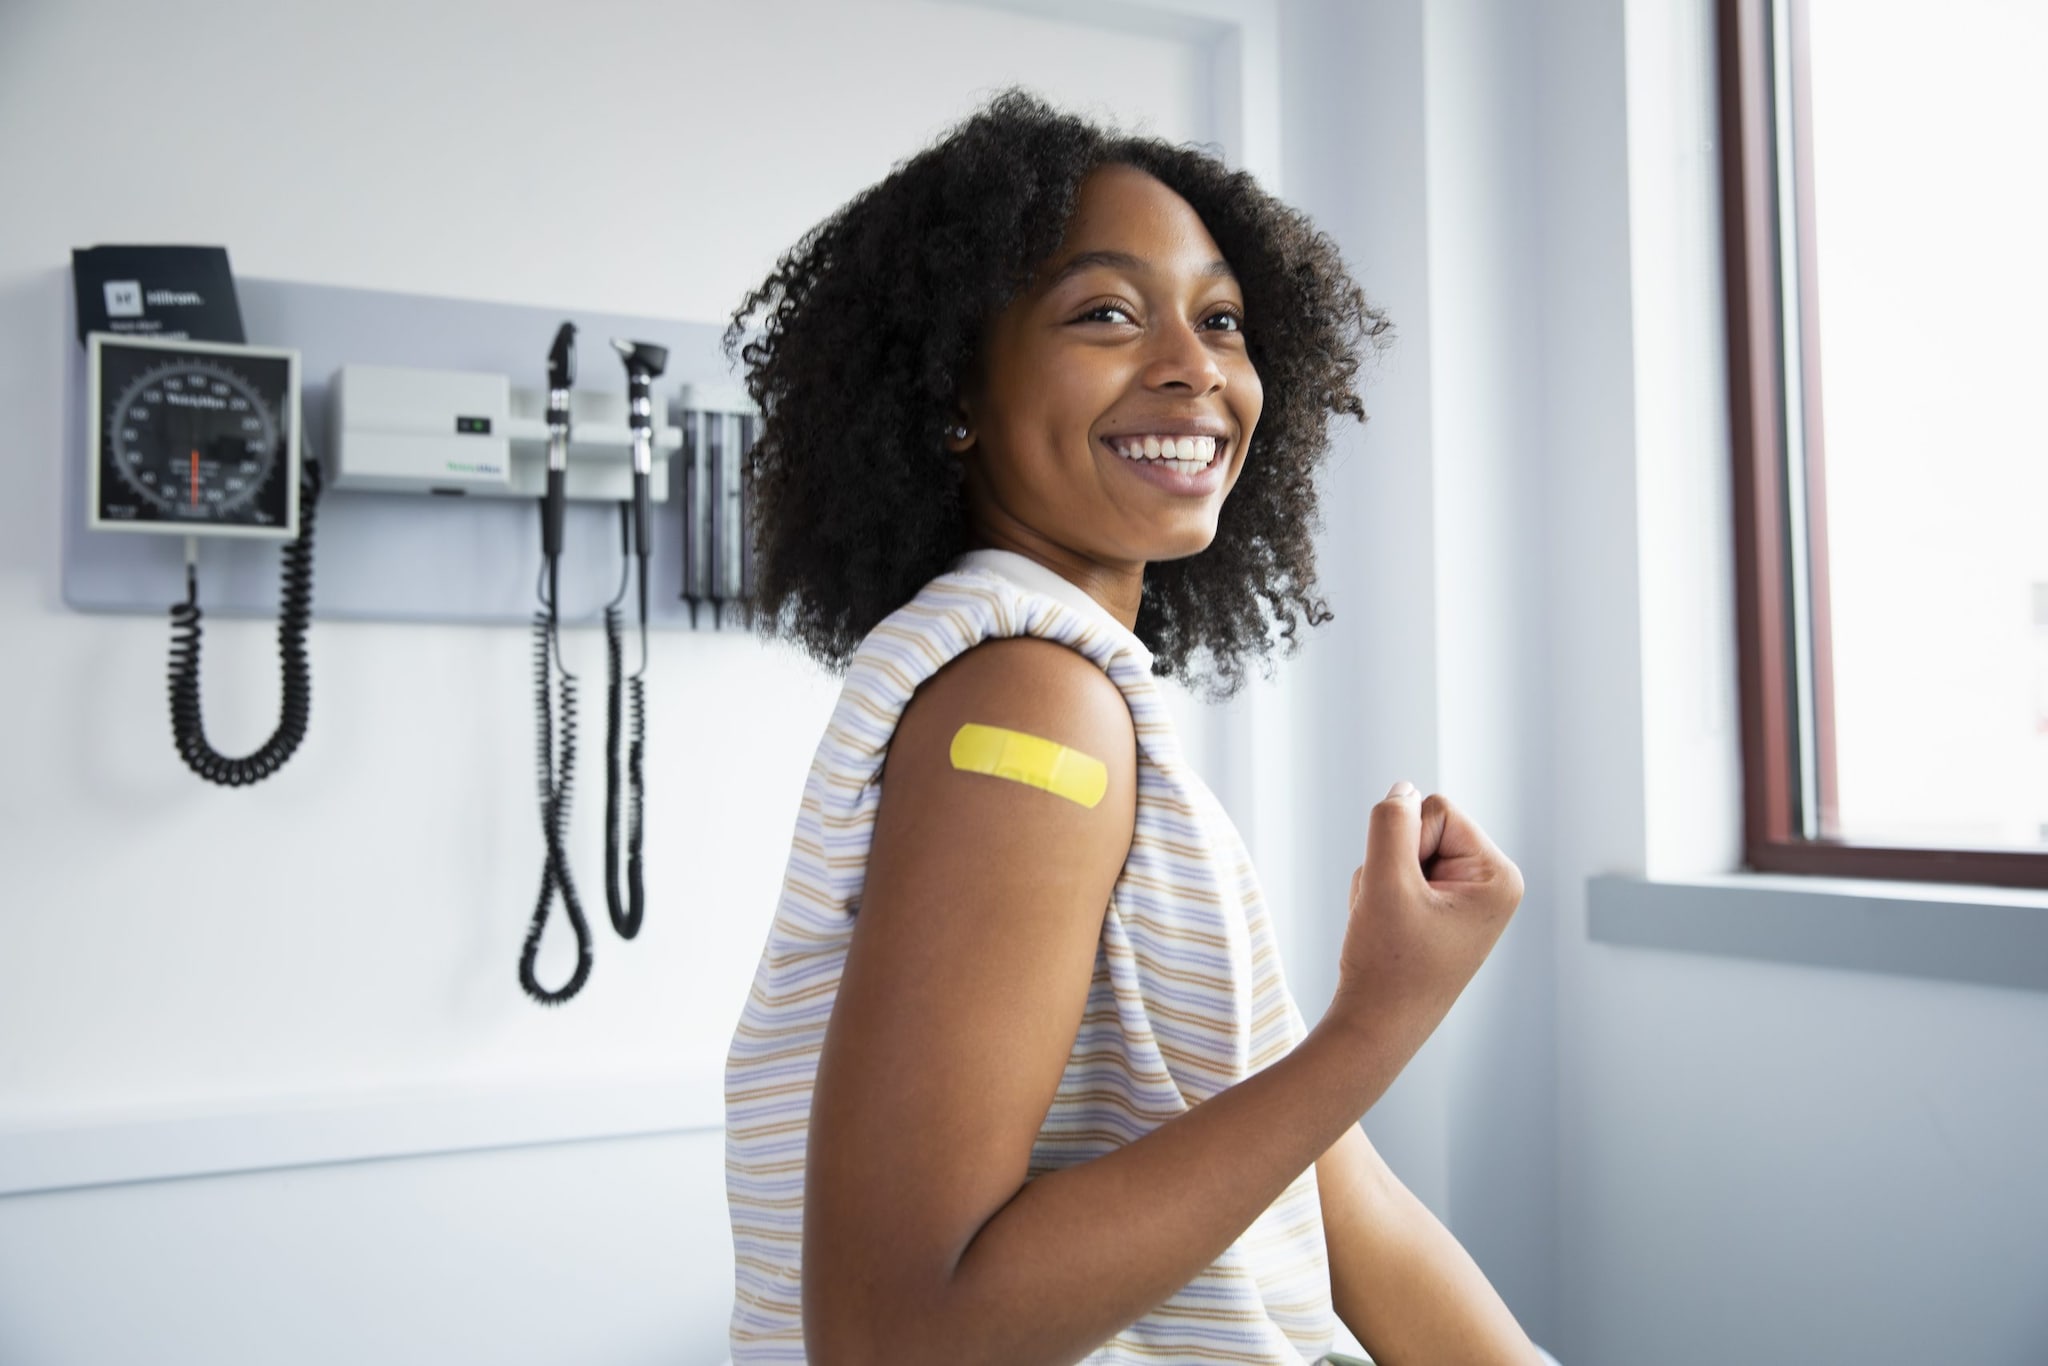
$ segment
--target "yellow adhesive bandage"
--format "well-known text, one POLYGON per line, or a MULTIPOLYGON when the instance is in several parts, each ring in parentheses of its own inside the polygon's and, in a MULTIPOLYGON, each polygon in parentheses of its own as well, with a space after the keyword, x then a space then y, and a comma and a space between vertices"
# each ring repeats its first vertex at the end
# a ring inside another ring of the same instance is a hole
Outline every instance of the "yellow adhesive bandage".
POLYGON ((970 723, 962 725, 951 741, 950 760, 954 769, 988 774, 1040 788, 1092 809, 1106 793, 1107 771, 1104 762, 1054 741, 1004 728, 970 723))

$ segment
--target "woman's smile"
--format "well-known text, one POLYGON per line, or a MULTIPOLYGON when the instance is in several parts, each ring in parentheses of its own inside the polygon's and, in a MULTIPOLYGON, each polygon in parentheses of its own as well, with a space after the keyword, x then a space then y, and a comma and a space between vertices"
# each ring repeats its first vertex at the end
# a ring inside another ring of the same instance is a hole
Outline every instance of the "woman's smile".
POLYGON ((1206 496, 1223 488, 1233 451, 1228 438, 1151 434, 1099 439, 1099 443, 1115 463, 1155 487, 1180 496, 1206 496))

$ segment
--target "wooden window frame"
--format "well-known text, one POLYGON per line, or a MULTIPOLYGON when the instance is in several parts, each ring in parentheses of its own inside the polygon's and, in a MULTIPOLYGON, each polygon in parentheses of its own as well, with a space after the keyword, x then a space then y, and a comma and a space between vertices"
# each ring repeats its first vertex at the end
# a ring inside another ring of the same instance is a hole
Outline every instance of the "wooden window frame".
POLYGON ((1744 778, 1746 863, 1759 872, 2048 888, 2048 854, 2016 850, 1863 845, 1839 834, 1818 321, 1818 291, 1813 229, 1806 0, 1716 0, 1735 529, 1735 568, 1744 778), (1774 4, 1783 4, 1790 96, 1799 361, 1796 419, 1787 416, 1778 199, 1774 4), (1799 437, 1804 488, 1787 488, 1787 427, 1799 437), (1802 562, 1806 570, 1808 630, 1800 632, 1793 593, 1802 562), (1787 509, 1800 496, 1809 512, 1799 528, 1787 509), (1799 665, 1806 664, 1803 706, 1799 665))

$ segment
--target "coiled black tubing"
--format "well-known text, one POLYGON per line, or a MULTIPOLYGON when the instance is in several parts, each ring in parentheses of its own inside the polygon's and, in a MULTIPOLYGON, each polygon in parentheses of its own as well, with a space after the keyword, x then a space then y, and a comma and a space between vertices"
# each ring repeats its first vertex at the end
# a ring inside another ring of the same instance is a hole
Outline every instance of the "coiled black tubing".
POLYGON ((174 744, 187 766, 204 779, 225 786, 244 786, 269 777, 289 759, 304 738, 310 717, 310 671, 305 642, 312 606, 312 557, 315 515, 322 483, 317 460, 301 461, 300 533, 282 549, 281 600, 278 634, 283 694, 278 727, 256 752, 239 759, 219 754, 206 739, 200 698, 201 610, 197 602, 196 568, 188 563, 186 574, 187 599, 169 608, 173 634, 167 686, 174 744))
POLYGON ((593 960, 591 935, 569 869, 563 835, 569 809, 576 751, 577 679, 562 668, 558 689, 562 719, 558 736, 551 715, 549 688, 552 661, 559 653, 552 603, 549 609, 535 614, 535 685, 538 722, 537 773, 546 853, 537 904, 526 936, 519 967, 519 982, 530 997, 545 1005, 563 1004, 581 990, 589 976, 593 960), (577 944, 577 962, 570 979, 553 992, 541 986, 534 975, 534 966, 553 895, 560 892, 577 944))
MULTIPOLYGON (((635 938, 644 919, 643 831, 645 722, 644 677, 639 673, 623 677, 622 613, 616 602, 604 610, 608 660, 608 700, 606 854, 608 910, 615 930, 624 940, 635 938), (620 830, 620 757, 618 743, 622 717, 622 686, 628 700, 630 728, 627 743, 627 892, 622 903, 618 881, 620 830)), ((646 656, 644 619, 642 625, 642 669, 646 656)))

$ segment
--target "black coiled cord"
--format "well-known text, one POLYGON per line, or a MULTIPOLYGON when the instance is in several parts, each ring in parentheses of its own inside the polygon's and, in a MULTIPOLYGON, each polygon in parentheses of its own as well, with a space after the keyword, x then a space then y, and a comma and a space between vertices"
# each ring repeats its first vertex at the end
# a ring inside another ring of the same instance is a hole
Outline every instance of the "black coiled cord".
POLYGON ((593 963, 592 940, 569 869, 563 835, 569 809, 576 750, 577 679, 560 664, 558 628, 553 591, 546 596, 546 610, 535 614, 535 670, 538 725, 537 772, 546 853, 538 899, 520 959, 519 981, 529 996, 544 1005, 558 1005, 572 998, 586 983, 593 963), (552 898, 559 889, 577 944, 577 964, 568 982, 553 992, 539 985, 533 970, 552 898), (558 738, 551 714, 549 688, 551 660, 560 669, 559 696, 562 718, 558 738))
MULTIPOLYGON (((641 673, 623 677, 622 612, 614 605, 605 610, 608 662, 608 710, 606 847, 608 908, 615 929, 622 939, 634 939, 645 917, 643 835, 645 720, 644 681, 641 673), (627 698, 629 729, 626 753, 627 855, 626 868, 627 888, 623 903, 616 873, 619 865, 620 826, 619 809, 621 787, 618 739, 622 718, 622 690, 627 698)), ((644 672, 645 648, 643 634, 642 667, 644 672)))
MULTIPOLYGON (((641 669, 630 676, 623 676, 622 612, 624 577, 619 593, 604 611, 608 664, 607 803, 606 818, 606 881, 608 908, 615 931, 626 941, 635 938, 643 922, 645 911, 643 837, 645 722, 644 677, 647 661, 647 597, 644 573, 640 587, 641 669), (618 880, 620 832, 619 807, 621 789, 619 739, 622 717, 622 689, 630 698, 630 727, 626 755, 627 780, 626 891, 622 900, 618 880)), ((632 564, 629 524, 631 504, 620 504, 622 541, 628 568, 632 564)))
POLYGON ((283 693, 279 723, 273 735, 252 755, 236 759, 213 750, 205 735, 200 696, 201 610, 197 602, 196 567, 189 562, 186 569, 187 599, 169 608, 173 630, 168 689, 173 737, 180 756, 196 774, 216 784, 241 787, 269 777, 289 759, 304 738, 310 717, 310 671, 305 642, 312 606, 312 560, 315 514, 322 483, 318 461, 308 458, 301 462, 300 532, 282 551, 281 603, 278 633, 283 693))

